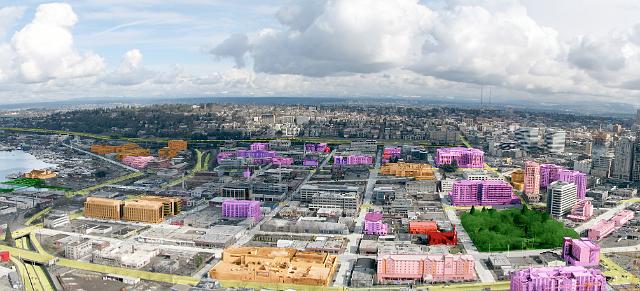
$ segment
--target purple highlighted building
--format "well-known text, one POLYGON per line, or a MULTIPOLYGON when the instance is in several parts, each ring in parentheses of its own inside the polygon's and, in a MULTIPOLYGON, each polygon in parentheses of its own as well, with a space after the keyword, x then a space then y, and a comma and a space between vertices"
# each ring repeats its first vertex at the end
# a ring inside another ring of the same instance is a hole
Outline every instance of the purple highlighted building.
POLYGON ((305 144, 305 151, 308 152, 317 152, 321 153, 326 151, 327 147, 327 143, 320 143, 316 144, 310 143, 312 144, 305 144))
POLYGON ((255 151, 264 151, 269 150, 269 144, 267 143, 252 143, 250 146, 250 150, 255 151))
POLYGON ((566 263, 571 266, 598 266, 600 258, 600 247, 588 238, 573 239, 569 237, 565 237, 563 245, 562 256, 566 263))
POLYGON ((500 205, 515 204, 519 203, 519 199, 513 192, 512 186, 508 182, 504 181, 486 180, 487 181, 461 180, 453 183, 452 190, 449 194, 453 205, 459 206, 486 205, 500 205))
POLYGON ((317 158, 309 157, 305 157, 303 161, 303 165, 306 166, 318 166, 319 164, 317 158))
POLYGON ((581 172, 573 170, 569 170, 563 169, 558 172, 558 180, 576 184, 577 192, 577 200, 579 201, 585 199, 586 195, 587 183, 587 175, 581 172))
POLYGON ((547 188, 549 184, 554 183, 552 182, 558 181, 560 171, 563 170, 563 167, 553 164, 541 164, 540 167, 540 187, 543 188, 547 188))
POLYGON ((253 218, 257 222, 262 218, 262 214, 260 208, 260 201, 244 200, 237 200, 231 199, 223 201, 222 206, 222 216, 225 218, 253 218))
POLYGON ((293 158, 287 157, 273 157, 272 160, 273 165, 278 166, 285 166, 292 165, 294 161, 293 158))
POLYGON ((383 216, 381 212, 370 212, 365 215, 364 228, 364 233, 374 235, 387 235, 388 231, 388 225, 382 222, 383 216))
POLYGON ((452 148, 443 148, 437 149, 436 155, 435 162, 437 166, 451 164, 455 161, 460 168, 484 168, 484 152, 478 149, 461 147, 454 147, 452 148))
POLYGON ((570 266, 566 267, 554 267, 528 268, 516 271, 511 274, 511 278, 510 291, 527 291, 550 290, 575 291, 602 291, 606 290, 606 279, 599 269, 591 268, 587 268, 580 266, 570 266))
POLYGON ((372 165, 373 163, 373 157, 366 155, 350 155, 348 156, 335 156, 333 157, 334 161, 334 165, 372 165))

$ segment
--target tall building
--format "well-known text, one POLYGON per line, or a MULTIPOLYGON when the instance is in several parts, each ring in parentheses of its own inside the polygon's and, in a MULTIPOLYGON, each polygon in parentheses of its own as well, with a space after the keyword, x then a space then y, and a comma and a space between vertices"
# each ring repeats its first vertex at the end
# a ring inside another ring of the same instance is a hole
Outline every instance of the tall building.
POLYGON ((640 132, 639 130, 636 134, 636 141, 634 144, 633 152, 632 157, 632 168, 631 181, 640 181, 640 132))
POLYGON ((614 157, 612 169, 611 174, 611 178, 626 181, 630 181, 633 164, 634 141, 627 137, 623 137, 615 143, 615 148, 614 157))
POLYGON ((549 184, 553 182, 558 180, 558 172, 563 169, 563 167, 553 164, 541 164, 540 167, 540 187, 545 188, 547 188, 549 184))
POLYGON ((606 153, 601 155, 596 156, 592 161, 592 166, 591 175, 596 177, 605 178, 609 178, 611 174, 612 167, 614 159, 613 153, 606 153))
POLYGON ((560 290, 565 291, 606 291, 606 279, 599 269, 591 269, 580 266, 571 266, 567 267, 557 267, 525 268, 511 273, 511 279, 510 290, 514 291, 560 290))
POLYGON ((427 282, 464 281, 476 280, 476 274, 474 268, 475 260, 471 255, 433 254, 379 254, 377 258, 377 281, 386 284, 403 281, 427 282))
POLYGON ((540 201, 540 165, 533 161, 526 161, 524 167, 524 193, 528 200, 532 202, 536 202, 540 201))
POLYGON ((100 219, 115 220, 120 220, 122 213, 123 201, 119 200, 110 199, 94 197, 88 197, 84 204, 84 215, 88 217, 100 219))
POLYGON ((455 161, 460 168, 484 168, 484 152, 478 149, 461 147, 454 147, 452 148, 441 148, 437 149, 436 154, 435 162, 437 166, 451 164, 455 161))
POLYGON ((127 221, 131 221, 151 223, 161 223, 164 219, 164 207, 162 202, 158 201, 151 201, 140 200, 136 201, 126 201, 123 208, 123 212, 122 219, 127 221))
POLYGON ((576 204, 577 200, 577 191, 576 184, 563 181, 555 181, 548 186, 547 191, 547 210, 552 217, 557 218, 563 216, 571 211, 572 207, 576 204))
POLYGON ((573 239, 569 237, 565 237, 564 240, 562 252, 562 256, 566 263, 571 266, 598 266, 600 258, 600 247, 588 238, 573 239))
POLYGON ((538 149, 540 141, 540 133, 538 128, 522 127, 515 131, 515 138, 518 143, 527 151, 534 151, 538 149))
POLYGON ((576 184, 577 198, 578 201, 583 200, 586 196, 587 182, 587 178, 586 174, 573 170, 569 170, 563 169, 558 172, 558 181, 563 181, 576 184))
POLYGON ((245 200, 225 200, 222 204, 222 217, 229 218, 253 218, 257 222, 262 218, 262 214, 259 201, 245 200))
POLYGON ((552 153, 563 153, 565 148, 566 132, 560 129, 546 129, 544 136, 544 145, 547 152, 552 153))
POLYGON ((467 206, 476 205, 503 205, 517 203, 519 202, 518 198, 513 192, 513 188, 508 182, 502 181, 489 180, 481 181, 461 180, 454 183, 452 190, 449 194, 453 205, 467 206))

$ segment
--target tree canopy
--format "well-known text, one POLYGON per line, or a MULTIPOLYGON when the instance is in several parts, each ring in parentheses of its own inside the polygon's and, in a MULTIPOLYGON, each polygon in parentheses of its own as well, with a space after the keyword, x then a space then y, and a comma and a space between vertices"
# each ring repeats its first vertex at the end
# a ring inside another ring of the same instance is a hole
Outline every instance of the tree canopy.
POLYGON ((567 237, 577 238, 578 234, 573 230, 564 227, 562 223, 550 218, 548 213, 536 210, 532 210, 523 205, 522 209, 515 208, 499 211, 483 208, 482 211, 477 211, 474 207, 471 212, 463 213, 461 217, 461 221, 463 226, 473 241, 479 251, 500 251, 530 249, 543 249, 560 247, 563 242, 563 237, 567 237))

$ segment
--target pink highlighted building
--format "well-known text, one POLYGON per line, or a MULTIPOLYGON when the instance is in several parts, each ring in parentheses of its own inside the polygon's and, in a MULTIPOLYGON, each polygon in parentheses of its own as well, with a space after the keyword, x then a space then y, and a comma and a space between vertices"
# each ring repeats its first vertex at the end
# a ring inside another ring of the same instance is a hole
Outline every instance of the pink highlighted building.
POLYGON ((577 201, 583 200, 586 196, 587 180, 587 175, 579 171, 562 169, 562 170, 558 171, 558 180, 576 184, 577 192, 577 201))
POLYGON ((350 155, 348 156, 335 156, 333 157, 334 161, 334 165, 369 165, 373 164, 373 157, 366 155, 350 155))
POLYGON ((217 158, 217 162, 219 163, 223 160, 233 158, 237 155, 236 154, 235 152, 230 152, 231 151, 227 152, 219 152, 216 157, 217 158))
POLYGON ((267 143, 261 143, 257 142, 259 143, 252 143, 250 146, 250 150, 255 151, 264 151, 269 150, 269 144, 267 143))
POLYGON ((553 164, 541 164, 540 167, 540 187, 545 188, 547 188, 549 184, 558 180, 559 175, 558 174, 559 171, 563 169, 563 167, 553 164))
POLYGON ((304 147, 306 152, 316 152, 320 153, 325 152, 328 146, 327 143, 320 143, 316 144, 310 143, 312 144, 305 144, 305 146, 304 147))
POLYGON ((554 267, 528 268, 516 271, 511 274, 511 278, 510 291, 536 291, 544 290, 581 291, 602 291, 606 290, 606 279, 599 269, 591 268, 587 268, 580 266, 570 266, 566 267, 554 267))
POLYGON ((573 239, 569 237, 565 237, 562 252, 562 256, 566 263, 571 266, 598 266, 600 257, 600 247, 589 239, 587 238, 573 239))
POLYGON ((303 161, 303 166, 318 166, 319 164, 317 158, 309 157, 305 157, 303 161))
POLYGON ((156 159, 152 156, 126 156, 122 159, 122 163, 133 168, 138 169, 142 169, 147 167, 148 163, 156 159))
POLYGON ((231 199, 223 201, 222 206, 222 216, 225 218, 253 218, 257 223, 262 217, 262 213, 260 209, 260 201, 244 200, 237 200, 231 199))
POLYGON ((540 165, 533 161, 526 161, 524 167, 524 194, 528 197, 534 197, 539 199, 540 193, 540 165))
POLYGON ((293 158, 287 157, 273 157, 272 160, 273 165, 280 166, 292 165, 294 161, 293 158))
POLYGON ((460 206, 485 205, 500 205, 515 204, 519 203, 519 199, 513 192, 512 186, 507 181, 500 181, 488 180, 484 181, 463 180, 454 182, 452 190, 449 194, 453 205, 460 206))
POLYGON ((478 149, 461 147, 455 147, 453 148, 443 148, 437 149, 436 154, 435 162, 437 166, 453 163, 455 161, 460 168, 484 168, 484 152, 478 149))
POLYGON ((433 254, 379 254, 377 258, 377 278, 379 283, 387 284, 391 283, 418 282, 423 282, 468 281, 476 279, 476 274, 474 268, 475 260, 471 255, 433 254))
POLYGON ((385 147, 383 151, 382 160, 385 163, 389 162, 392 159, 401 157, 402 149, 403 148, 397 147, 385 147))
POLYGON ((598 241, 604 238, 627 223, 634 218, 634 212, 630 210, 623 210, 610 219, 608 220, 602 220, 598 222, 590 228, 588 230, 588 238, 593 241, 598 241))
POLYGON ((572 207, 571 214, 566 217, 569 219, 575 221, 583 222, 589 220, 593 216, 594 212, 593 206, 591 201, 586 199, 582 199, 584 200, 579 201, 572 207))
POLYGON ((381 235, 387 235, 388 231, 388 225, 383 222, 383 216, 381 212, 370 212, 365 215, 364 228, 364 234, 381 235))

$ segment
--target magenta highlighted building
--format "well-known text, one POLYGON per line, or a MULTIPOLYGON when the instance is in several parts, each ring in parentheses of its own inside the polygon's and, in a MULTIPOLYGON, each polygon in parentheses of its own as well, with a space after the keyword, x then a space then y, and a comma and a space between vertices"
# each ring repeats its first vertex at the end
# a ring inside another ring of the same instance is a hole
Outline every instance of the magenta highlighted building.
POLYGON ((569 237, 565 237, 564 240, 562 253, 562 257, 568 265, 573 266, 598 266, 600 257, 600 247, 588 238, 573 239, 569 237))
POLYGON ((318 166, 319 164, 317 158, 309 157, 305 157, 303 161, 303 166, 318 166))
POLYGON ((385 163, 389 162, 392 159, 396 159, 401 157, 402 152, 402 148, 398 147, 385 147, 383 151, 382 158, 382 162, 385 163))
POLYGON ((478 149, 461 147, 454 147, 452 148, 443 148, 437 149, 436 154, 435 162, 437 166, 451 164, 455 161, 460 168, 484 168, 484 152, 478 149))
POLYGON ((587 175, 579 171, 562 169, 562 170, 558 171, 558 180, 576 184, 577 194, 577 200, 579 201, 585 199, 586 195, 587 183, 587 175))
POLYGON ((269 144, 267 143, 252 143, 250 146, 250 150, 255 151, 264 151, 269 150, 269 144))
POLYGON ((591 201, 586 199, 582 199, 584 200, 579 201, 572 207, 570 215, 567 216, 568 219, 575 221, 583 222, 589 220, 594 214, 594 209, 591 201))
POLYGON ((278 166, 285 166, 292 165, 294 161, 293 158, 287 157, 273 157, 272 160, 273 165, 278 166))
POLYGON ((475 263, 473 256, 465 254, 379 254, 377 258, 377 281, 383 284, 395 284, 407 282, 429 283, 434 282, 452 282, 469 281, 477 279, 474 267, 475 263))
POLYGON ((452 190, 449 194, 453 205, 460 206, 485 205, 499 205, 516 204, 520 202, 517 196, 513 192, 513 188, 508 182, 491 180, 481 181, 461 180, 453 183, 452 190))
POLYGON ((334 165, 339 165, 337 166, 346 165, 372 165, 373 163, 373 157, 366 155, 357 155, 341 156, 335 155, 337 156, 333 156, 334 165))
POLYGON ((388 225, 383 222, 383 216, 381 212, 370 212, 365 215, 364 228, 364 233, 374 235, 387 235, 388 231, 388 225))
POLYGON ((138 169, 142 169, 147 167, 148 163, 156 159, 152 156, 126 156, 122 159, 122 163, 133 168, 138 169))
POLYGON ((598 241, 604 238, 612 233, 634 218, 634 212, 630 210, 623 210, 610 219, 608 220, 602 220, 598 222, 588 229, 588 238, 593 241, 598 241))
POLYGON ((583 291, 602 291, 606 290, 606 279, 599 269, 591 268, 586 268, 582 266, 569 266, 565 267, 554 267, 528 268, 516 271, 511 274, 511 278, 510 291, 536 291, 542 290, 583 291))
POLYGON ((260 209, 260 201, 244 200, 237 200, 231 199, 223 201, 222 206, 222 217, 227 218, 253 218, 256 222, 262 219, 262 213, 260 209))
POLYGON ((563 170, 564 168, 560 166, 553 164, 541 164, 540 167, 540 187, 543 188, 547 188, 549 184, 554 183, 552 182, 558 181, 559 177, 559 171, 563 170))
POLYGON ((306 152, 316 152, 320 153, 325 152, 328 147, 327 143, 321 143, 315 144, 311 143, 309 144, 305 144, 304 147, 306 152))

